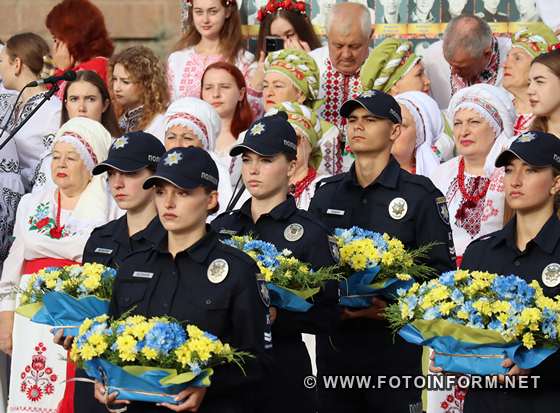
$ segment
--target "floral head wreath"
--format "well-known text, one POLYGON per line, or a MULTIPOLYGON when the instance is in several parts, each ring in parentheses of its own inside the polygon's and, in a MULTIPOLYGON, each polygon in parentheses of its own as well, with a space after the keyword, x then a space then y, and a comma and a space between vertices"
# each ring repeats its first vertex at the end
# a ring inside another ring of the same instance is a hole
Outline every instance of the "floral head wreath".
POLYGON ((306 14, 306 5, 304 1, 282 0, 269 0, 265 6, 260 8, 258 12, 257 19, 260 23, 268 15, 276 13, 279 10, 291 10, 296 12, 305 16, 306 14))
MULTIPOLYGON (((226 7, 228 7, 236 4, 236 0, 226 0, 226 7)), ((184 0, 185 5, 188 7, 192 7, 193 5, 193 0, 184 0)))

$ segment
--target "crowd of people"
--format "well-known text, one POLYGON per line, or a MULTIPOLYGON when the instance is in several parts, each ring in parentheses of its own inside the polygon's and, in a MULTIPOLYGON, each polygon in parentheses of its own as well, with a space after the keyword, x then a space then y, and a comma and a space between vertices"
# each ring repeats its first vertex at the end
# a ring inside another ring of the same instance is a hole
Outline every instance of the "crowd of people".
MULTIPOLYGON (((165 63, 144 45, 115 52, 101 11, 88 0, 63 0, 50 11, 45 21, 52 43, 33 33, 14 34, 0 46, 0 351, 10 357, 3 367, 1 384, 9 412, 89 413, 126 408, 131 412, 180 411, 219 412, 422 412, 522 412, 551 410, 560 402, 552 382, 530 392, 462 389, 428 392, 427 404, 421 404, 421 389, 331 389, 318 380, 316 389, 303 386, 306 376, 412 376, 422 374, 422 349, 393 336, 385 320, 386 300, 373 297, 369 308, 354 310, 340 306, 337 284, 325 283, 309 312, 295 313, 271 307, 267 291, 252 258, 220 242, 234 235, 251 235, 292 251, 295 257, 317 268, 335 264, 339 258, 332 237, 334 229, 356 226, 397 237, 410 249, 434 242, 425 262, 441 273, 458 267, 516 275, 539 281, 548 297, 560 294, 560 276, 545 278, 551 265, 560 262, 560 223, 556 214, 560 179, 560 34, 543 24, 508 36, 496 36, 486 21, 472 13, 453 16, 440 39, 420 58, 407 39, 387 38, 374 48, 371 9, 353 1, 334 5, 325 20, 325 39, 319 37, 305 12, 305 2, 269 0, 258 13, 260 25, 255 54, 247 51, 236 0, 188 0, 186 31, 165 63), (15 313, 17 299, 12 292, 41 268, 94 261, 119 269, 109 314, 167 315, 199 326, 234 346, 256 355, 243 374, 225 367, 216 367, 211 388, 189 387, 177 396, 178 404, 153 404, 118 400, 100 383, 88 383, 86 373, 65 360, 73 337, 64 337, 15 313), (29 87, 30 81, 74 71, 75 79, 29 87), (271 36, 283 40, 279 51, 267 48, 271 36)), ((558 356, 551 356, 538 369, 540 376, 553 378, 558 356)), ((504 361, 511 375, 536 374, 504 361)), ((432 362, 429 374, 442 374, 432 362)))

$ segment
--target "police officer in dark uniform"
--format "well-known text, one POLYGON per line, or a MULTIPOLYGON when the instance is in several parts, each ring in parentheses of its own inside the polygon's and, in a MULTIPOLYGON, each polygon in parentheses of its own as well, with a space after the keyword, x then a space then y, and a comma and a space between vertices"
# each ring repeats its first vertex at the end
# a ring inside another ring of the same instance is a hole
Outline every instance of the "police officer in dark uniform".
MULTIPOLYGON (((212 227, 225 237, 236 235, 251 235, 255 238, 272 243, 280 250, 287 249, 293 252, 294 257, 309 264, 315 269, 334 265, 338 250, 326 227, 308 212, 297 208, 294 198, 288 195, 290 175, 294 173, 297 148, 297 135, 284 112, 258 119, 248 130, 243 142, 232 148, 230 156, 242 156, 242 179, 251 196, 240 209, 221 215, 212 222, 212 227)), ((314 297, 314 306, 306 312, 292 312, 273 308, 272 313, 273 323, 272 327, 274 368, 264 383, 262 410, 268 412, 315 412, 315 391, 304 387, 304 377, 312 375, 310 359, 300 333, 314 334, 331 330, 339 315, 336 305, 338 298, 338 284, 330 281, 319 295, 314 297)))
MULTIPOLYGON (((232 413, 252 411, 248 405, 252 386, 259 380, 264 350, 267 313, 266 297, 261 295, 261 283, 257 278, 259 271, 255 262, 245 254, 220 242, 217 233, 205 224, 208 215, 217 210, 218 169, 208 152, 198 148, 174 148, 164 154, 157 167, 156 173, 144 183, 145 190, 155 185, 155 202, 159 218, 168 233, 161 243, 152 249, 133 252, 121 263, 114 287, 110 311, 111 316, 118 317, 128 311, 149 317, 165 315, 173 317, 182 322, 194 324, 237 349, 252 353, 256 358, 246 362, 244 366, 246 375, 235 365, 215 366, 211 386, 207 389, 189 387, 178 395, 180 405, 133 403, 129 404, 129 411, 137 412, 181 411, 232 413)), ((105 396, 103 386, 98 383, 96 387, 97 400, 113 402, 116 394, 105 396)))
MULTIPOLYGON (((560 139, 549 133, 532 131, 521 134, 512 145, 497 158, 495 167, 505 167, 504 185, 506 202, 516 213, 503 229, 475 240, 467 248, 463 258, 462 269, 477 270, 505 275, 514 274, 530 282, 537 279, 546 296, 554 297, 560 293, 560 224, 556 202, 560 188, 560 139)), ((535 389, 532 380, 527 381, 529 389, 500 390, 492 389, 469 389, 465 401, 465 413, 491 411, 498 413, 533 412, 553 411, 560 406, 560 395, 558 391, 558 367, 560 363, 560 353, 555 353, 531 371, 521 369, 508 360, 503 363, 504 367, 511 367, 508 374, 540 376, 535 389)))
POLYGON ((122 217, 95 229, 86 243, 83 256, 83 262, 94 262, 115 268, 118 268, 123 259, 132 251, 157 245, 166 234, 157 216, 153 199, 153 189, 144 190, 142 186, 145 180, 153 174, 160 159, 165 150, 164 146, 154 135, 141 131, 128 133, 113 142, 108 155, 108 159, 96 166, 93 170, 93 174, 98 175, 107 171, 109 186, 115 201, 120 208, 128 212, 122 217))
MULTIPOLYGON (((378 91, 368 91, 342 105, 340 114, 348 120, 348 142, 356 159, 349 172, 327 178, 319 183, 309 209, 313 213, 332 229, 356 226, 391 235, 401 240, 407 248, 416 248, 428 243, 439 242, 431 250, 426 262, 440 272, 454 268, 454 251, 445 198, 429 179, 405 172, 391 155, 391 146, 400 134, 401 110, 394 97, 378 91)), ((361 390, 324 389, 322 376, 335 375, 420 375, 421 350, 392 335, 382 316, 387 302, 375 297, 370 308, 363 310, 344 310, 343 319, 335 333, 330 336, 317 336, 317 345, 321 412, 357 412, 366 411, 389 412, 421 412, 420 390, 402 388, 394 390, 389 388, 361 390)))
MULTIPOLYGON (((124 216, 95 229, 91 234, 83 252, 83 262, 96 262, 116 269, 130 252, 151 247, 160 242, 165 235, 165 231, 158 219, 153 198, 153 189, 145 190, 141 187, 145 180, 154 173, 158 162, 165 149, 162 143, 153 135, 141 131, 128 133, 116 139, 109 150, 108 158, 93 169, 93 175, 108 172, 108 183, 115 201, 120 208, 127 211, 124 216)), ((74 382, 74 411, 82 413, 102 413, 107 410, 95 400, 93 385, 79 380, 74 382)), ((73 337, 62 338, 63 330, 55 338, 56 342, 69 347, 73 337)), ((81 369, 76 369, 76 378, 87 378, 86 372, 81 369)))

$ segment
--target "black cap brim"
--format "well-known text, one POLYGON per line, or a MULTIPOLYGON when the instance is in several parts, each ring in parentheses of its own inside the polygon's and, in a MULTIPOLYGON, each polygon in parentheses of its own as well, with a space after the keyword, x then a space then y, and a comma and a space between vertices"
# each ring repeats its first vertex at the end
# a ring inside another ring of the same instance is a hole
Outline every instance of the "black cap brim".
POLYGON ((510 149, 507 149, 501 153, 498 157, 495 162, 495 167, 503 167, 508 165, 510 158, 514 157, 519 159, 528 165, 539 168, 542 167, 552 166, 552 164, 539 164, 539 162, 532 161, 520 155, 516 152, 510 149))
POLYGON ((347 118, 349 117, 353 110, 357 107, 361 107, 371 113, 371 111, 360 101, 356 99, 351 99, 344 102, 344 103, 341 107, 339 112, 342 117, 347 118))
POLYGON ((174 179, 170 177, 162 175, 154 175, 149 178, 143 183, 143 189, 148 189, 156 185, 161 181, 167 182, 181 189, 193 189, 201 186, 200 182, 188 180, 189 179, 174 179))
POLYGON ((261 156, 268 157, 270 157, 278 154, 279 153, 283 153, 283 151, 275 151, 272 153, 267 153, 267 151, 264 151, 260 148, 256 148, 256 147, 244 144, 238 144, 231 149, 229 153, 230 156, 233 157, 240 155, 247 151, 253 152, 261 156))
POLYGON ((145 163, 131 161, 127 161, 127 165, 125 166, 117 161, 107 160, 95 166, 92 171, 92 175, 98 175, 103 173, 111 169, 115 169, 121 172, 135 172, 141 170, 149 165, 145 163))

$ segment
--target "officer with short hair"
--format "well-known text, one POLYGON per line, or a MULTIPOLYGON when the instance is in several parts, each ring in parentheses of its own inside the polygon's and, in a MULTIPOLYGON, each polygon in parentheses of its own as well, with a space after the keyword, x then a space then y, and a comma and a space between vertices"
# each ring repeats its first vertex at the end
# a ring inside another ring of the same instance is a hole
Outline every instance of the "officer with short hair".
MULTIPOLYGON (((258 278, 259 270, 255 262, 246 254, 219 241, 218 234, 206 225, 207 216, 217 208, 218 168, 207 152, 198 148, 174 148, 164 154, 157 166, 156 173, 143 183, 144 190, 155 186, 155 203, 159 218, 168 235, 152 249, 133 252, 120 265, 114 288, 109 314, 117 318, 126 312, 152 317, 166 315, 196 326, 215 335, 224 342, 237 349, 252 353, 257 358, 246 360, 244 367, 245 375, 237 365, 229 364, 215 367, 211 387, 207 388, 189 387, 177 396, 181 402, 176 406, 165 404, 161 406, 177 411, 240 413, 251 411, 250 400, 251 388, 260 378, 263 360, 268 308, 264 285, 258 278)), ((128 407, 135 412, 168 411, 152 404, 134 402, 128 407)), ((103 386, 96 384, 96 398, 101 401, 114 402, 116 394, 105 396, 103 386)))
MULTIPOLYGON (((251 196, 240 209, 218 216, 211 225, 225 237, 236 235, 251 235, 255 238, 272 243, 281 251, 285 249, 292 251, 294 257, 309 264, 315 269, 335 265, 338 251, 326 227, 307 211, 298 209, 294 198, 288 194, 290 177, 294 173, 297 148, 297 136, 284 111, 271 116, 266 116, 256 121, 249 127, 243 142, 233 147, 230 152, 231 156, 242 156, 242 179, 251 196)), ((275 365, 263 385, 263 412, 315 412, 315 390, 306 389, 303 384, 305 377, 312 374, 310 358, 301 337, 301 333, 330 332, 340 315, 336 305, 338 298, 338 284, 330 281, 320 293, 313 298, 314 304, 307 312, 291 312, 271 307, 273 344, 272 353, 275 365)))
MULTIPOLYGON (((347 120, 347 140, 356 159, 349 172, 327 178, 320 182, 309 209, 331 229, 357 227, 388 234, 401 240, 407 248, 416 248, 428 243, 439 242, 431 250, 426 262, 440 272, 454 268, 454 251, 445 198, 429 179, 405 172, 391 155, 391 146, 400 134, 402 120, 400 107, 393 97, 380 91, 368 91, 344 103, 339 113, 347 120)), ((421 373, 421 352, 419 348, 405 342, 399 337, 394 337, 386 324, 383 313, 387 303, 382 298, 372 298, 372 307, 361 310, 344 309, 343 320, 335 333, 330 336, 317 336, 317 345, 321 412, 360 411, 398 412, 421 411, 420 390, 383 388, 374 390, 322 389, 322 375, 415 375, 421 373)))

